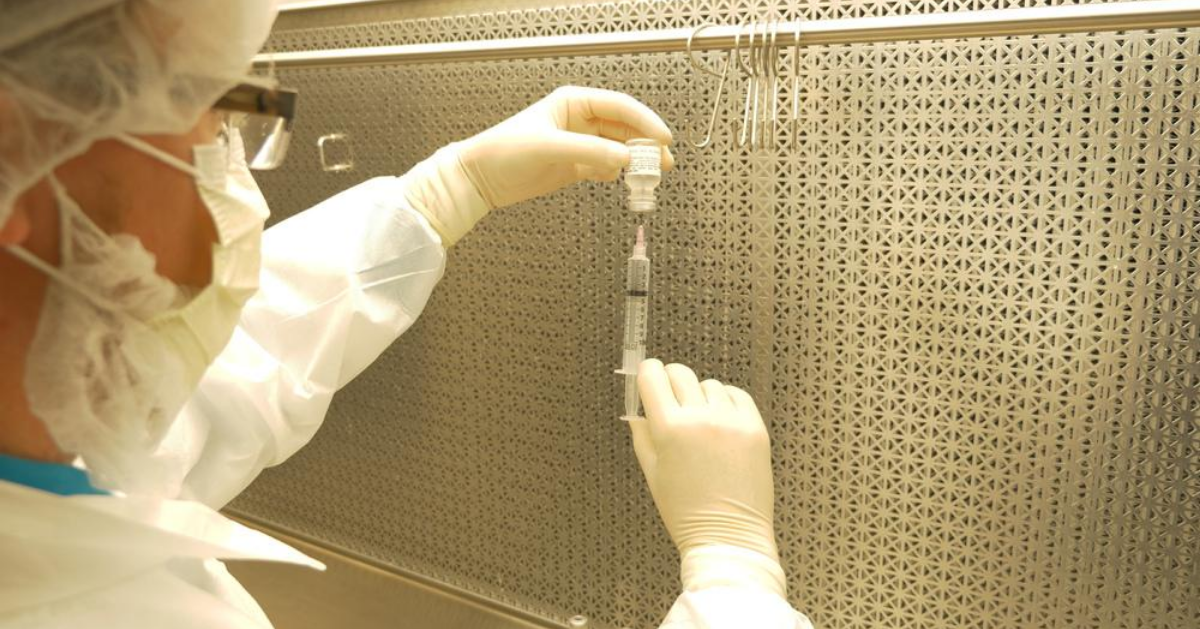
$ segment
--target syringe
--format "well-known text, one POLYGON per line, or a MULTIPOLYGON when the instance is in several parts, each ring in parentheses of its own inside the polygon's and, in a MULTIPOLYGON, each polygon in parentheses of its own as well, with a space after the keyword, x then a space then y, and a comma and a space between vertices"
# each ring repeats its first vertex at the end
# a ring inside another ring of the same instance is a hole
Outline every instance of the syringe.
POLYGON ((650 262, 646 254, 644 227, 639 226, 632 254, 628 260, 627 271, 625 324, 624 333, 622 368, 615 372, 625 377, 625 412, 620 418, 625 421, 634 421, 644 419, 639 413, 640 401, 637 386, 637 376, 639 365, 645 358, 646 341, 648 322, 648 306, 650 271, 650 262))

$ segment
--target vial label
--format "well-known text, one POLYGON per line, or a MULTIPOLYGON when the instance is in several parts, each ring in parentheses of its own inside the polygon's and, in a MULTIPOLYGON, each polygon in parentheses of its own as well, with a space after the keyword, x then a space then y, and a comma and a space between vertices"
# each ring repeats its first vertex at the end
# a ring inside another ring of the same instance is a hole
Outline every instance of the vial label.
POLYGON ((661 149, 657 146, 630 146, 629 148, 631 157, 628 169, 626 174, 633 175, 660 175, 661 159, 661 149))

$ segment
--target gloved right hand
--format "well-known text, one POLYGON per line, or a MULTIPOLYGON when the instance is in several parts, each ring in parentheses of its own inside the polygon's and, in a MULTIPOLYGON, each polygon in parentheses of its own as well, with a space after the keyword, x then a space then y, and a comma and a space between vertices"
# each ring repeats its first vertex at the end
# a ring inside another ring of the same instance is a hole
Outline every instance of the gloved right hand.
POLYGON ((681 554, 684 590, 692 591, 717 586, 760 586, 785 596, 785 577, 779 563, 773 528, 774 493, 768 433, 752 398, 743 390, 712 380, 700 382, 690 368, 676 364, 665 366, 659 361, 651 359, 641 363, 637 379, 647 421, 630 422, 635 451, 662 519, 681 554))
MULTIPOLYGON (((630 95, 602 89, 570 86, 561 88, 499 124, 468 139, 448 145, 404 175, 407 201, 427 218, 449 248, 489 211, 543 195, 583 180, 613 181, 631 159, 624 141, 638 137, 652 138, 667 146, 673 138, 662 118, 630 95)), ((671 169, 674 159, 668 149, 663 151, 663 169, 671 169)))

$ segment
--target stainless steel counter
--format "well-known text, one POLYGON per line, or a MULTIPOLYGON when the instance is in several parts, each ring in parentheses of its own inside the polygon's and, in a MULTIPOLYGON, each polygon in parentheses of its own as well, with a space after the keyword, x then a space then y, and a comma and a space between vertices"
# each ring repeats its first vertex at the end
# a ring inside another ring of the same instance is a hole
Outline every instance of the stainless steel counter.
POLYGON ((535 629, 558 628, 564 625, 516 612, 494 602, 418 576, 408 576, 374 566, 370 562, 331 550, 250 522, 244 522, 267 532, 326 564, 329 569, 324 573, 295 566, 262 562, 228 562, 229 569, 255 597, 278 629, 327 629, 332 628, 379 629, 535 629))

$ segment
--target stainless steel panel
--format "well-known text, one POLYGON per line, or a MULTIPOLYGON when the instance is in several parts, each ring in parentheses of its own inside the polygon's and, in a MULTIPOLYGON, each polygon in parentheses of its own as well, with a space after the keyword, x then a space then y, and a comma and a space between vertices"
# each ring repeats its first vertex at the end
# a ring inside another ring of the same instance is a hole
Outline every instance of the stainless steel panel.
MULTIPOLYGON (((655 274, 651 352, 751 389, 772 426, 777 484, 777 524, 792 600, 822 627, 1121 627, 1191 629, 1200 624, 1200 477, 1197 473, 1200 392, 1200 30, 804 48, 801 143, 756 154, 735 147, 726 123, 714 145, 698 152, 678 145, 679 168, 665 179, 650 228, 655 274)), ((418 325, 339 396, 316 441, 283 466, 267 472, 232 508, 388 565, 447 581, 502 603, 561 619, 580 612, 612 626, 653 627, 677 593, 677 561, 640 477, 619 412, 619 289, 632 226, 619 186, 590 184, 491 215, 452 252, 449 271, 418 325)), ((682 54, 284 71, 281 77, 303 90, 297 141, 286 168, 259 179, 278 214, 286 216, 370 175, 398 174, 441 145, 484 128, 566 82, 631 91, 662 112, 679 133, 703 129, 715 80, 693 77, 682 54), (320 173, 312 141, 334 130, 350 134, 360 169, 348 174, 320 173)), ((438 18, 470 38, 560 30, 664 28, 746 13, 744 3, 627 3, 438 18)), ((886 14, 896 3, 779 3, 785 16, 886 14)), ((930 1, 905 6, 924 11, 988 8, 986 2, 930 1)), ((323 46, 322 29, 288 35, 323 46)), ((394 26, 397 40, 418 29, 436 24, 394 26)), ((721 120, 734 121, 738 104, 730 97, 721 120)))

